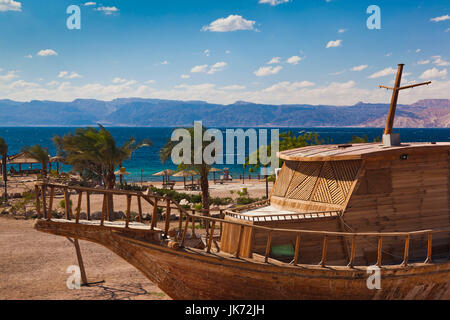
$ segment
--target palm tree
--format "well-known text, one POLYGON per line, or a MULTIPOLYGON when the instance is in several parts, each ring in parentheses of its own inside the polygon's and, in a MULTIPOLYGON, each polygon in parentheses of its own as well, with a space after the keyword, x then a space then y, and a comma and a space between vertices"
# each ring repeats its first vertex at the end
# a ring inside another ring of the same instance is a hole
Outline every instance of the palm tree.
POLYGON ((7 199, 7 166, 6 168, 7 158, 8 146, 5 141, 1 136, 0 138, 0 155, 2 159, 2 172, 4 184, 4 196, 5 202, 7 199))
MULTIPOLYGON (((152 145, 151 141, 147 139, 138 143, 135 138, 131 138, 119 147, 111 133, 99 124, 99 128, 86 128, 76 129, 74 133, 69 133, 63 137, 55 136, 53 140, 63 158, 64 163, 71 165, 74 169, 82 174, 86 173, 89 175, 98 177, 103 183, 106 189, 113 189, 115 185, 116 179, 114 172, 119 165, 131 157, 132 153, 139 148, 152 145)), ((109 210, 108 215, 110 219, 113 211, 112 204, 112 195, 109 199, 109 210)))
POLYGON ((45 179, 47 176, 47 167, 50 160, 47 149, 42 148, 40 145, 35 145, 31 147, 25 146, 23 150, 26 156, 36 160, 41 164, 42 168, 42 174, 45 179))
MULTIPOLYGON (((200 176, 200 186, 202 194, 202 206, 204 210, 209 210, 209 185, 208 176, 211 166, 205 163, 202 156, 202 162, 199 164, 186 164, 182 163, 177 167, 181 170, 185 170, 184 169, 196 171, 200 176)), ((170 159, 172 154, 172 151, 178 143, 177 141, 172 141, 169 139, 166 144, 160 151, 159 153, 162 163, 164 163, 170 159)), ((191 141, 194 141, 194 127, 186 128, 186 129, 191 137, 191 141)), ((191 143, 190 158, 192 160, 196 151, 194 148, 194 143, 191 143)), ((204 149, 208 146, 209 142, 203 142, 202 147, 201 154, 203 155, 204 149)), ((202 126, 202 131, 203 133, 207 130, 202 126)))

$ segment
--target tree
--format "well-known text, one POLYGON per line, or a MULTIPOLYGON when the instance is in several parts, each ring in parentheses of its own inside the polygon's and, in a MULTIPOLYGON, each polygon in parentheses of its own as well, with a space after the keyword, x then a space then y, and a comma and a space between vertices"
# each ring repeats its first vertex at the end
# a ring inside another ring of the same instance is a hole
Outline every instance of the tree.
MULTIPOLYGON (((205 148, 211 143, 202 140, 201 150, 194 150, 194 143, 190 143, 190 164, 182 163, 178 166, 178 169, 183 170, 192 170, 197 172, 200 176, 200 185, 202 196, 202 206, 204 210, 209 210, 209 182, 208 177, 211 166, 204 162, 203 155, 201 158, 201 164, 194 164, 194 154, 201 151, 202 156, 205 148)), ((172 152, 175 147, 178 143, 177 141, 172 141, 169 139, 165 146, 161 149, 159 153, 161 160, 163 164, 171 158, 172 152)), ((186 128, 191 138, 191 142, 195 141, 194 140, 194 127, 189 127, 191 128, 186 128)), ((206 130, 202 125, 202 137, 206 130)))
POLYGON ((86 128, 76 129, 74 133, 69 133, 62 137, 56 136, 52 139, 58 149, 59 154, 63 157, 65 163, 70 165, 77 171, 81 173, 86 172, 93 174, 101 179, 106 189, 111 189, 115 187, 116 178, 114 171, 119 165, 130 158, 133 152, 142 147, 152 145, 151 141, 147 139, 141 142, 137 142, 136 138, 132 137, 121 146, 117 146, 116 142, 111 133, 99 124, 99 128, 86 128))
POLYGON ((4 184, 4 199, 6 202, 7 198, 7 168, 6 166, 7 160, 8 146, 5 141, 1 136, 0 138, 0 155, 2 159, 2 173, 4 184))
MULTIPOLYGON (((291 130, 287 132, 280 133, 279 151, 283 151, 293 149, 305 147, 311 145, 316 145, 323 144, 324 140, 319 138, 319 136, 317 133, 309 132, 305 132, 302 134, 296 136, 291 130)), ((252 158, 247 156, 245 166, 250 167, 249 172, 253 172, 261 167, 259 159, 260 150, 257 150, 256 153, 257 164, 249 164, 249 159, 252 158)), ((260 146, 260 149, 262 149, 262 152, 266 152, 268 155, 271 154, 271 145, 266 146, 260 146)))
MULTIPOLYGON (((62 137, 58 136, 53 137, 53 141, 58 149, 58 154, 63 157, 63 162, 70 165, 82 175, 94 177, 98 177, 103 183, 106 189, 113 189, 116 183, 116 177, 114 171, 118 165, 130 158, 134 151, 142 147, 152 146, 152 142, 147 139, 141 142, 136 142, 136 138, 131 138, 119 147, 117 145, 112 134, 101 125, 97 128, 88 128, 76 129, 74 133, 69 133, 62 137)), ((113 197, 110 193, 107 198, 108 208, 108 219, 111 220, 114 209, 113 197)))
MULTIPOLYGON (((349 143, 354 143, 352 144, 361 143, 369 143, 369 139, 367 135, 362 135, 361 137, 359 136, 354 135, 353 134, 352 139, 349 143)), ((377 137, 373 139, 373 142, 381 142, 381 139, 378 137, 377 137)))
POLYGON ((26 156, 27 156, 38 161, 41 164, 42 168, 42 174, 44 178, 47 176, 47 167, 50 160, 49 158, 48 151, 40 146, 41 145, 35 145, 31 147, 25 146, 23 150, 26 156))

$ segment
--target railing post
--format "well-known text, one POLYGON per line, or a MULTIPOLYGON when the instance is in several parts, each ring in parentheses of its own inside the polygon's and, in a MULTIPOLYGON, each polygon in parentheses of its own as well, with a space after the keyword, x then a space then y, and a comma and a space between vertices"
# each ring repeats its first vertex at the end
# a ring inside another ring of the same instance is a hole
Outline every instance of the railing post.
POLYGON ((43 216, 44 218, 48 218, 47 214, 46 201, 46 195, 45 197, 46 189, 46 185, 42 185, 41 187, 42 195, 42 202, 43 212, 43 216))
POLYGON ((38 186, 36 184, 35 189, 35 193, 36 205, 36 209, 38 217, 39 218, 41 218, 40 201, 40 191, 38 186))
POLYGON ((89 221, 91 220, 91 216, 90 199, 90 193, 88 190, 86 193, 87 209, 87 220, 89 221))
POLYGON ((157 224, 158 214, 158 199, 156 196, 154 199, 154 205, 152 217, 151 224, 151 230, 155 230, 154 229, 157 224))
POLYGON ((80 219, 81 207, 82 195, 82 191, 79 191, 77 207, 76 220, 76 224, 78 224, 80 219))
POLYGON ((427 236, 428 240, 427 241, 427 257, 425 261, 425 263, 431 263, 432 259, 432 234, 430 231, 427 236))
POLYGON ((171 203, 169 198, 167 198, 166 201, 166 212, 165 225, 165 229, 164 233, 166 237, 167 237, 169 230, 170 225, 171 209, 171 203))
POLYGON ((377 254, 377 266, 380 267, 382 266, 382 248, 383 240, 382 236, 380 236, 378 237, 377 254))
POLYGON ((269 255, 270 255, 271 245, 272 237, 272 233, 273 232, 269 231, 266 245, 265 256, 265 263, 268 263, 269 255))
POLYGON ((301 234, 299 233, 297 233, 297 238, 295 240, 295 244, 294 261, 294 265, 295 267, 298 263, 298 260, 300 256, 300 240, 301 234))
POLYGON ((192 237, 195 237, 196 239, 195 228, 195 210, 192 210, 192 237))
POLYGON ((406 267, 408 263, 409 253, 410 236, 409 233, 405 240, 404 257, 404 259, 402 263, 402 266, 406 267))
POLYGON ((212 228, 211 226, 212 230, 210 232, 208 242, 207 253, 210 253, 212 244, 213 238, 215 227, 216 221, 213 221, 212 224, 212 228))
POLYGON ((240 249, 242 241, 243 236, 244 226, 242 225, 241 224, 240 229, 238 243, 237 249, 235 257, 238 258, 239 258, 240 254, 240 249))
POLYGON ((53 208, 54 194, 54 189, 56 189, 52 186, 50 189, 50 197, 49 202, 48 215, 47 219, 51 221, 53 208))
POLYGON ((101 216, 101 220, 100 225, 103 226, 104 224, 105 217, 107 209, 107 194, 105 193, 104 192, 103 199, 102 212, 101 216))
MULTIPOLYGON (((223 209, 220 209, 219 214, 219 216, 221 220, 224 219, 223 213, 223 209)), ((222 220, 220 223, 220 237, 222 236, 222 232, 223 226, 222 220)))
POLYGON ((326 265, 327 251, 328 237, 327 233, 324 237, 323 243, 322 254, 322 258, 319 264, 320 265, 323 267, 326 265))
POLYGON ((69 220, 71 219, 70 214, 70 207, 69 209, 70 203, 70 199, 68 193, 68 188, 64 188, 64 192, 65 210, 66 219, 69 220))
POLYGON ((353 268, 355 256, 355 252, 356 236, 354 235, 353 234, 352 238, 350 254, 349 262, 347 266, 351 268, 353 268))
POLYGON ((131 195, 127 195, 127 206, 126 217, 126 221, 125 228, 129 228, 130 217, 131 211, 131 203, 132 197, 131 195))
POLYGON ((142 205, 141 201, 141 197, 140 194, 137 198, 138 206, 138 210, 140 222, 143 223, 142 205))
POLYGON ((186 240, 187 231, 189 223, 190 218, 189 215, 186 215, 186 221, 183 234, 182 239, 182 241, 180 245, 182 247, 184 246, 185 238, 186 240))

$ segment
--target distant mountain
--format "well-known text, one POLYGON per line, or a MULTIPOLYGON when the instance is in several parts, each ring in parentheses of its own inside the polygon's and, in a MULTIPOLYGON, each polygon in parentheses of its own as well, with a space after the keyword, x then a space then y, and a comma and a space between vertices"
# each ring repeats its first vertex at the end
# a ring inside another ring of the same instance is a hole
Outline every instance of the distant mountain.
MULTIPOLYGON (((360 102, 353 106, 305 105, 280 105, 258 104, 243 101, 239 101, 229 105, 212 104, 202 101, 185 101, 133 98, 124 98, 111 101, 103 101, 91 99, 78 99, 71 102, 40 101, 18 102, 7 100, 0 100, 0 126, 78 126, 93 125, 100 123, 109 126, 148 126, 152 127, 171 126, 188 126, 197 120, 202 120, 207 127, 256 127, 260 126, 299 127, 384 127, 389 106, 385 104, 372 104, 360 102)), ((395 127, 450 127, 450 99, 429 99, 419 101, 410 105, 399 105, 397 109, 395 127)))

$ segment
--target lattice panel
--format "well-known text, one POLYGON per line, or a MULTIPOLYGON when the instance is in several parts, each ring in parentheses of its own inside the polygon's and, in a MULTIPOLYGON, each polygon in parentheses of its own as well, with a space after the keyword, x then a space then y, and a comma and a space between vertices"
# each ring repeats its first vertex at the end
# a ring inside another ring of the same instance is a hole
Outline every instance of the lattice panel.
POLYGON ((281 171, 272 195, 297 200, 311 201, 323 203, 340 205, 344 204, 348 196, 361 164, 360 160, 352 161, 307 162, 286 162, 281 171))
POLYGON ((322 168, 314 193, 311 198, 311 201, 341 205, 344 204, 350 191, 351 186, 355 179, 360 165, 360 161, 337 161, 335 162, 325 162, 322 168))
POLYGON ((288 189, 286 196, 288 198, 300 200, 309 200, 323 164, 322 162, 300 162, 296 172, 294 174, 288 189))
POLYGON ((296 169, 299 164, 299 162, 290 161, 286 161, 283 166, 278 177, 272 194, 275 196, 284 197, 288 188, 293 175, 294 175, 296 169))

